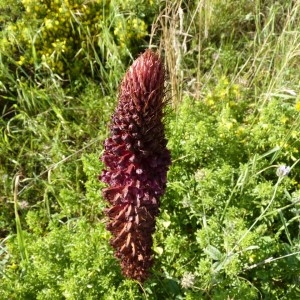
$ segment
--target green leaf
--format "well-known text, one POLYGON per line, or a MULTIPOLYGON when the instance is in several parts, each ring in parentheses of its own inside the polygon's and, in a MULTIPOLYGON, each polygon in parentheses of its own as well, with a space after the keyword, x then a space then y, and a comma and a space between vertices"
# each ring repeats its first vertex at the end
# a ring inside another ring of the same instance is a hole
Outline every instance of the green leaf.
POLYGON ((218 261, 222 259, 223 255, 222 254, 218 249, 211 245, 208 245, 204 250, 204 251, 211 259, 216 260, 218 261))

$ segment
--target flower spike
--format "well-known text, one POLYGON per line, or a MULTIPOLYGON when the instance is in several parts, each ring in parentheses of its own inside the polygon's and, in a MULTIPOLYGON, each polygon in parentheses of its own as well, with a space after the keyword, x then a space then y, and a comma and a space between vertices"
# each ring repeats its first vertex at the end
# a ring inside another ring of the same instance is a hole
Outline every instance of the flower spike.
POLYGON ((152 235, 155 230, 155 218, 159 212, 160 197, 165 193, 167 172, 171 163, 170 152, 166 147, 167 143, 162 122, 164 105, 165 107, 164 94, 165 73, 164 67, 158 55, 150 50, 146 51, 136 59, 128 70, 120 86, 118 104, 112 119, 110 130, 112 135, 104 141, 104 153, 101 159, 106 166, 99 178, 109 186, 103 190, 103 195, 110 205, 105 211, 108 218, 107 228, 112 234, 111 244, 115 250, 115 255, 120 261, 123 274, 127 277, 143 282, 149 277, 149 270, 153 263, 152 246, 153 242, 152 235))

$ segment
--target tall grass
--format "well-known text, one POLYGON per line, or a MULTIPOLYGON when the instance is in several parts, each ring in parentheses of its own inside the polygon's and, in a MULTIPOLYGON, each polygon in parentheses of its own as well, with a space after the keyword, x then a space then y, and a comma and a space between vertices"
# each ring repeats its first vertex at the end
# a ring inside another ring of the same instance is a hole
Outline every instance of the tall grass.
MULTIPOLYGON (((252 114, 256 115, 256 120, 260 118, 261 113, 274 98, 282 100, 282 104, 287 103, 294 105, 299 97, 300 82, 298 62, 300 57, 300 1, 268 2, 255 1, 248 5, 243 0, 239 3, 231 1, 199 1, 192 3, 185 1, 166 1, 166 6, 163 12, 159 15, 152 33, 153 37, 161 31, 160 51, 164 54, 170 80, 171 99, 175 112, 186 95, 192 96, 197 101, 204 101, 207 94, 220 79, 220 75, 226 74, 230 80, 230 85, 240 84, 247 92, 248 102, 251 98, 253 110, 252 114), (208 69, 204 69, 205 61, 209 61, 208 69)), ((238 240, 233 248, 220 260, 214 272, 219 272, 234 255, 240 255, 238 249, 243 239, 248 238, 259 222, 267 222, 268 216, 278 212, 282 223, 280 233, 284 230, 292 250, 286 255, 281 255, 275 258, 271 256, 244 268, 248 270, 268 264, 276 263, 289 257, 299 255, 297 238, 291 238, 290 224, 300 221, 298 215, 288 220, 281 215, 281 211, 286 209, 286 205, 273 211, 272 205, 277 193, 278 187, 283 179, 279 177, 274 187, 273 194, 266 206, 238 240)), ((259 173, 264 171, 256 167, 255 159, 264 159, 272 154, 268 168, 275 168, 279 165, 273 165, 283 151, 283 147, 277 147, 261 155, 257 153, 249 153, 253 158, 246 164, 247 174, 241 172, 227 201, 221 220, 221 223, 232 198, 235 193, 239 194, 244 185, 259 173), (248 168, 253 169, 250 173, 248 168)), ((286 145, 291 138, 291 131, 300 129, 299 115, 293 122, 290 129, 278 144, 286 145)), ((293 165, 298 167, 299 159, 293 157, 293 165)), ((244 251, 250 251, 259 246, 251 246, 244 251)), ((256 123, 254 117, 251 127, 256 123)), ((293 202, 292 206, 296 208, 297 204, 293 202)), ((212 258, 216 259, 213 253, 212 258)))
POLYGON ((285 98, 295 98, 298 85, 298 78, 295 73, 297 69, 297 60, 299 59, 300 33, 298 29, 300 1, 288 1, 281 5, 277 3, 256 1, 246 6, 243 0, 238 5, 232 1, 200 1, 193 3, 181 1, 166 1, 165 9, 160 14, 153 29, 152 36, 161 32, 160 51, 164 53, 167 68, 170 79, 171 93, 174 104, 180 102, 184 93, 194 93, 196 98, 201 98, 201 90, 222 71, 229 71, 232 83, 241 83, 252 91, 252 96, 263 105, 264 101, 275 95, 285 98), (202 70, 206 60, 210 60, 209 70, 202 70), (237 57, 228 57, 226 62, 227 51, 237 57), (207 51, 215 46, 212 53, 207 51), (233 46, 232 53, 228 46, 233 46))

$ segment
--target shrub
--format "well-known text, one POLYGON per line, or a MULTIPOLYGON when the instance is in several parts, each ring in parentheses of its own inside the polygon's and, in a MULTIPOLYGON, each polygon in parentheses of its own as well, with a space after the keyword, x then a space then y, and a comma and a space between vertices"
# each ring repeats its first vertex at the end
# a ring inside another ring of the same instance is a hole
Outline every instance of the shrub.
POLYGON ((3 31, 2 44, 2 51, 6 54, 12 65, 13 69, 19 68, 21 75, 25 70, 25 74, 32 76, 38 72, 51 72, 57 74, 65 79, 74 78, 84 75, 93 76, 107 84, 107 76, 110 71, 107 67, 118 66, 121 59, 128 55, 128 51, 135 53, 143 49, 144 40, 149 32, 151 23, 158 6, 154 2, 147 6, 143 3, 138 7, 131 2, 111 1, 102 0, 90 1, 76 0, 72 1, 66 0, 37 1, 27 0, 21 0, 25 10, 18 19, 7 23, 3 31), (124 19, 124 11, 131 11, 130 15, 124 19), (118 45, 124 50, 117 49, 118 45), (115 61, 119 61, 116 65, 115 61))
POLYGON ((174 162, 169 173, 169 186, 165 200, 156 242, 159 249, 164 249, 165 255, 160 254, 162 267, 174 278, 185 278, 186 274, 192 274, 194 279, 186 290, 191 290, 195 293, 186 292, 191 297, 211 297, 215 299, 224 299, 228 297, 236 297, 240 299, 253 299, 278 296, 290 299, 299 295, 299 291, 294 289, 297 281, 297 274, 295 266, 299 266, 299 260, 297 256, 299 244, 296 212, 298 208, 299 180, 298 137, 299 115, 292 101, 273 98, 256 111, 252 111, 253 102, 245 100, 245 90, 239 86, 230 84, 226 78, 222 77, 216 87, 207 92, 202 102, 189 97, 185 98, 176 116, 170 119, 169 125, 170 139, 169 144, 174 162), (292 170, 287 178, 289 170, 286 166, 293 166, 292 170), (190 251, 184 251, 188 243, 190 251))

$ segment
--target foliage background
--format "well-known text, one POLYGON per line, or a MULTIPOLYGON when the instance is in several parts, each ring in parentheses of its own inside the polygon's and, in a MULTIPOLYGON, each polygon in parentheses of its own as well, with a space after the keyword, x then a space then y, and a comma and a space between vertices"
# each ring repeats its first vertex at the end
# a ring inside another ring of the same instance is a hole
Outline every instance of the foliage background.
POLYGON ((0 299, 296 299, 300 297, 299 283, 300 251, 299 223, 300 201, 299 151, 300 147, 300 82, 298 65, 300 50, 300 0, 278 1, 168 1, 137 1, 27 0, 0 1, 0 233, 0 299), (169 172, 167 193, 162 200, 154 241, 155 263, 152 276, 143 286, 122 277, 119 266, 109 245, 109 235, 105 228, 105 220, 102 212, 106 205, 101 196, 102 184, 97 177, 103 167, 99 159, 117 97, 118 85, 126 69, 137 55, 148 47, 157 49, 163 57, 168 73, 168 95, 170 104, 167 110, 165 121, 173 163, 169 172))

